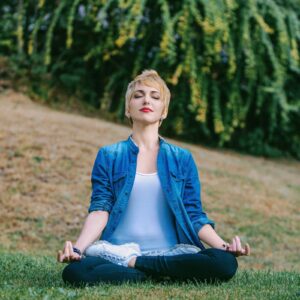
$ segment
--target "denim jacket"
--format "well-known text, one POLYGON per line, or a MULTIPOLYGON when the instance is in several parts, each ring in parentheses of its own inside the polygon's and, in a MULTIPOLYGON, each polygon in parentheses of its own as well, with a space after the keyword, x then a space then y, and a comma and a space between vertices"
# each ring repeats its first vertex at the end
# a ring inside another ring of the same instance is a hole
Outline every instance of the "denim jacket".
MULTIPOLYGON (((199 240, 198 233, 204 224, 209 224, 214 228, 214 222, 208 218, 202 208, 200 191, 201 187, 198 174, 197 167, 189 150, 180 147, 169 143, 159 135, 159 141, 160 145, 157 158, 157 171, 165 197, 174 216, 179 243, 190 244, 197 246, 204 250, 203 244, 199 240)), ((129 135, 128 139, 109 145, 100 148, 96 157, 92 171, 91 181, 92 183, 92 189, 90 206, 88 211, 105 211, 109 212, 109 217, 108 222, 102 234, 101 239, 105 240, 109 239, 118 224, 121 215, 126 209, 135 178, 137 161, 137 155, 140 150, 129 135)))

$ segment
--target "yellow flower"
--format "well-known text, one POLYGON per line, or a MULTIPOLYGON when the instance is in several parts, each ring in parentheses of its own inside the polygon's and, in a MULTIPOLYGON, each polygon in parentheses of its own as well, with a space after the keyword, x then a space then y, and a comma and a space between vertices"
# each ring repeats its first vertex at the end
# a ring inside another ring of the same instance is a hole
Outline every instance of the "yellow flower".
POLYGON ((73 41, 71 36, 68 36, 67 39, 66 44, 67 48, 71 48, 72 43, 73 41))
POLYGON ((108 53, 104 54, 103 59, 103 61, 106 61, 110 59, 110 55, 111 54, 108 53))
POLYGON ((196 120, 201 122, 204 123, 206 122, 206 115, 207 109, 206 105, 201 105, 199 109, 198 108, 198 113, 196 117, 196 120))
POLYGON ((182 64, 179 64, 177 67, 175 72, 172 77, 170 81, 173 85, 177 85, 178 81, 179 78, 183 70, 183 68, 182 64))
POLYGON ((217 40, 216 42, 215 40, 215 44, 214 47, 215 45, 214 49, 216 53, 220 53, 222 49, 222 45, 220 41, 221 40, 217 40))
POLYGON ((271 28, 264 20, 260 15, 256 15, 256 19, 259 24, 263 30, 267 33, 272 34, 274 33, 274 29, 271 28))
POLYGON ((208 34, 209 36, 209 34, 213 34, 216 30, 216 29, 213 25, 212 26, 206 18, 202 23, 202 25, 204 32, 208 34))
POLYGON ((39 9, 43 7, 45 3, 45 0, 39 0, 38 7, 39 9))
POLYGON ((215 133, 219 134, 220 133, 224 131, 224 126, 221 120, 217 119, 215 119, 214 125, 215 133))
POLYGON ((291 42, 291 55, 293 58, 294 59, 297 61, 299 61, 299 55, 297 47, 297 43, 295 39, 292 39, 291 42))
POLYGON ((115 42, 116 45, 120 48, 124 45, 127 39, 125 36, 120 36, 115 42))
POLYGON ((34 40, 30 39, 28 45, 28 53, 30 56, 33 52, 33 41, 34 40))

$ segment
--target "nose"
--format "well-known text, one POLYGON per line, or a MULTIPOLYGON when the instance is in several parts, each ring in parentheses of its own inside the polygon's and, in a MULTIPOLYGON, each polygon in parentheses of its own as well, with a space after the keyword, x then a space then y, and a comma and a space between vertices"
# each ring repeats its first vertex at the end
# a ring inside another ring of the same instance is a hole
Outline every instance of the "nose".
POLYGON ((144 103, 150 103, 150 97, 147 93, 144 98, 144 103))

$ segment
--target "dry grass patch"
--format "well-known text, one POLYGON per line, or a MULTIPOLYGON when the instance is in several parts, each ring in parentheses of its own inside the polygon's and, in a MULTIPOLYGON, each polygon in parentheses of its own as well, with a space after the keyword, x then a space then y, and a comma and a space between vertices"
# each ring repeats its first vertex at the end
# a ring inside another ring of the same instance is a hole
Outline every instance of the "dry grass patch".
MULTIPOLYGON (((5 249, 19 249, 34 252, 40 251, 55 255, 56 250, 62 246, 64 240, 69 239, 74 240, 79 233, 87 213, 91 188, 90 181, 91 169, 99 147, 127 138, 131 131, 130 128, 101 120, 51 109, 34 102, 24 95, 11 91, 0 94, 0 194, 0 242, 5 249)), ((300 174, 300 162, 293 160, 273 160, 248 156, 229 151, 208 149, 204 147, 180 142, 167 138, 168 141, 191 150, 198 166, 202 187, 203 204, 208 214, 216 223, 218 232, 227 239, 232 238, 234 234, 239 234, 245 242, 249 242, 253 249, 252 257, 240 260, 241 267, 261 269, 266 268, 299 270, 299 265, 295 264, 300 243, 297 234, 300 230, 299 224, 300 174)))

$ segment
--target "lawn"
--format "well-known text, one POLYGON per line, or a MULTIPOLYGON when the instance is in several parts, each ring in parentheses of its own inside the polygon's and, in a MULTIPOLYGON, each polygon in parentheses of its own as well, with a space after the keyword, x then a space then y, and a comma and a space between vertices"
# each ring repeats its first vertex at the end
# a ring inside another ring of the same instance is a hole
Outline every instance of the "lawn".
POLYGON ((193 299, 197 298, 214 299, 300 299, 296 294, 300 292, 299 276, 300 222, 300 162, 290 159, 269 159, 245 155, 231 151, 207 148, 200 145, 185 143, 165 137, 168 142, 190 150, 198 167, 202 190, 202 204, 209 217, 216 222, 216 230, 227 242, 235 235, 239 235, 244 243, 248 242, 253 249, 250 257, 239 259, 240 268, 236 277, 230 282, 217 286, 198 284, 147 283, 136 285, 113 286, 109 285, 79 289, 68 288, 63 283, 60 275, 63 265, 55 263, 56 250, 62 249, 65 240, 75 241, 79 234, 87 214, 91 189, 91 170, 99 147, 127 139, 132 129, 93 117, 54 109, 33 101, 24 95, 13 91, 7 91, 0 94, 0 251, 1 284, 0 299, 90 299, 103 297, 112 298, 143 298, 193 299))
POLYGON ((274 272, 266 270, 262 271, 248 270, 239 271, 235 277, 229 282, 216 285, 193 282, 187 283, 153 282, 149 281, 144 283, 115 285, 111 284, 102 284, 98 286, 91 287, 75 288, 65 285, 61 278, 61 272, 64 266, 63 264, 56 263, 54 256, 31 255, 14 252, 10 253, 6 252, 1 252, 0 261, 1 270, 0 277, 0 299, 45 299, 101 299, 102 297, 108 299, 278 299, 282 300, 287 299, 299 299, 300 295, 300 274, 295 272, 274 272))

